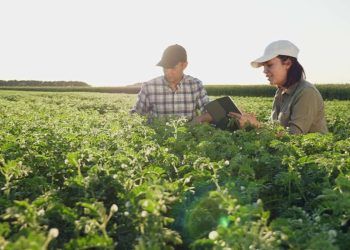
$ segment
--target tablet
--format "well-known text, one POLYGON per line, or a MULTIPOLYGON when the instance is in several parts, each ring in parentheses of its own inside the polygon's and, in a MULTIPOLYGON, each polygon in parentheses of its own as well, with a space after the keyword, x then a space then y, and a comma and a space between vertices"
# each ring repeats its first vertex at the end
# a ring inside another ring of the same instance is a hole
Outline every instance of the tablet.
POLYGON ((222 129, 226 129, 229 119, 229 117, 227 116, 229 112, 235 112, 241 114, 243 113, 238 109, 238 108, 233 101, 230 96, 225 96, 212 101, 205 105, 205 109, 212 117, 216 126, 222 129))

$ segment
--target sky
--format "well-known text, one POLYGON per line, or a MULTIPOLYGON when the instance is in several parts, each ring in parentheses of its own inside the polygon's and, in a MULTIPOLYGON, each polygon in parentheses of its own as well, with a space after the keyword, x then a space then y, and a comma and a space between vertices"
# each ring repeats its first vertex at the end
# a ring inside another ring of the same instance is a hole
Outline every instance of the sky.
POLYGON ((147 81, 162 74, 162 68, 156 66, 165 48, 173 44, 179 44, 185 47, 187 51, 189 64, 185 73, 200 79, 205 84, 268 84, 261 68, 257 69, 250 67, 251 61, 261 56, 266 46, 275 40, 291 40, 300 50, 298 59, 305 69, 307 80, 314 83, 350 83, 350 4, 349 0, 247 0, 243 1, 231 0, 104 0, 0 0, 0 80, 84 81, 93 86, 121 86, 147 81))

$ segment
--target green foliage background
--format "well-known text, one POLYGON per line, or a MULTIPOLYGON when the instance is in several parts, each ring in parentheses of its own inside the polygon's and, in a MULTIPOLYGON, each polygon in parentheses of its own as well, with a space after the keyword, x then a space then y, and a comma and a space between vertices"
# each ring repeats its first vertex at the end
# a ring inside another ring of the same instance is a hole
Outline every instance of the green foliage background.
POLYGON ((326 101, 326 112, 330 133, 325 135, 315 134, 292 136, 286 133, 282 127, 267 122, 273 98, 245 97, 233 97, 234 101, 246 111, 255 113, 264 123, 263 128, 234 131, 219 130, 207 125, 192 126, 182 119, 156 120, 149 124, 146 117, 128 114, 136 95, 85 93, 53 93, 0 91, 0 249, 233 249, 350 249, 350 122, 349 101, 326 101), (56 239, 49 231, 57 227, 59 234, 56 239))

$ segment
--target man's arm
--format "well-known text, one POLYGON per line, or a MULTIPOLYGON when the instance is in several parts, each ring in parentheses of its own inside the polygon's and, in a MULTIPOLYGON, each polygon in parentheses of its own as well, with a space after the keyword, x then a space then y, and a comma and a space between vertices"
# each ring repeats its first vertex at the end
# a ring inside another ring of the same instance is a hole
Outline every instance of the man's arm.
POLYGON ((240 128, 243 128, 247 126, 252 126, 256 128, 258 128, 260 127, 260 123, 255 116, 255 115, 247 113, 244 113, 244 112, 241 114, 233 112, 231 112, 227 115, 232 118, 236 118, 238 120, 240 128))
POLYGON ((199 95, 197 101, 196 107, 203 113, 205 112, 205 107, 204 109, 205 104, 209 103, 209 98, 205 89, 200 81, 199 82, 199 95))
POLYGON ((193 118, 192 123, 193 124, 208 123, 212 122, 213 120, 212 116, 207 112, 204 113, 198 116, 193 118))
POLYGON ((147 87, 145 83, 143 83, 139 92, 138 95, 136 103, 133 108, 132 107, 131 113, 138 113, 143 115, 149 113, 150 111, 150 104, 148 95, 147 91, 147 87))
POLYGON ((213 121, 213 119, 210 114, 206 112, 204 107, 205 105, 205 104, 209 103, 209 98, 205 89, 203 86, 201 81, 197 79, 198 80, 199 90, 199 95, 197 100, 196 107, 201 113, 201 115, 194 117, 192 122, 193 124, 204 123, 209 123, 213 121))

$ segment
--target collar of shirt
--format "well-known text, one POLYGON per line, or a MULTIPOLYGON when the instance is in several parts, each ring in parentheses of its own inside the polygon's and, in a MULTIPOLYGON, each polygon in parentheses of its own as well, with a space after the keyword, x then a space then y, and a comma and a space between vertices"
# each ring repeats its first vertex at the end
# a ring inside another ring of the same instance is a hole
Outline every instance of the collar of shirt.
MULTIPOLYGON (((173 92, 176 92, 182 88, 182 84, 184 83, 186 79, 186 75, 184 74, 182 78, 178 84, 176 85, 177 89, 173 92)), ((163 77, 164 83, 166 83, 167 87, 168 87, 172 90, 170 86, 170 84, 165 77, 164 75, 163 77)))
POLYGON ((299 85, 300 82, 298 82, 294 84, 287 89, 282 89, 282 95, 286 94, 288 95, 292 95, 295 91, 299 85))

